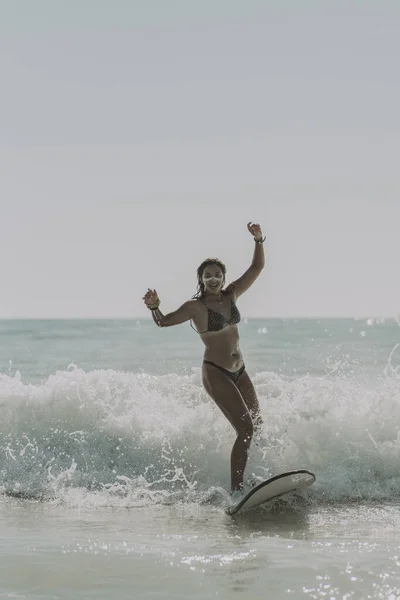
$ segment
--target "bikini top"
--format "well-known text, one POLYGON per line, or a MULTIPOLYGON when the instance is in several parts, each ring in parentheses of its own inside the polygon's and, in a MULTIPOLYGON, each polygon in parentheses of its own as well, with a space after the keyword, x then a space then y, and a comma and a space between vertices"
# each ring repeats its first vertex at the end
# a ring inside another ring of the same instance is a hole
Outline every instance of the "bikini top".
POLYGON ((205 333, 211 331, 219 331, 228 325, 238 324, 241 320, 240 313, 235 303, 232 298, 230 299, 231 305, 231 314, 229 319, 220 313, 212 310, 205 305, 204 301, 200 298, 206 307, 208 312, 208 325, 207 330, 198 333, 205 333))

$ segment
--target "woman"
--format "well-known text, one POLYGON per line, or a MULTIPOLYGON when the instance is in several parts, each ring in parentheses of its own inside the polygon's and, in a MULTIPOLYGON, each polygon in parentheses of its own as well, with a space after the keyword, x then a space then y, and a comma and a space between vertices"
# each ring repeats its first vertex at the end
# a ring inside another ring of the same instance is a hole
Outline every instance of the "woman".
POLYGON ((157 291, 149 289, 143 298, 147 307, 151 310, 153 319, 160 328, 175 325, 191 320, 205 345, 205 350, 202 368, 202 378, 204 387, 236 431, 237 435, 231 454, 231 493, 242 491, 244 473, 254 429, 259 429, 262 423, 257 396, 252 383, 246 371, 239 345, 239 335, 237 326, 240 321, 240 315, 235 302, 255 281, 263 269, 265 262, 263 246, 263 238, 260 225, 249 222, 247 226, 255 241, 255 247, 251 265, 242 276, 224 289, 226 270, 225 265, 217 259, 211 258, 204 261, 197 270, 198 288, 196 295, 175 311, 164 315, 159 308, 160 302, 157 291))

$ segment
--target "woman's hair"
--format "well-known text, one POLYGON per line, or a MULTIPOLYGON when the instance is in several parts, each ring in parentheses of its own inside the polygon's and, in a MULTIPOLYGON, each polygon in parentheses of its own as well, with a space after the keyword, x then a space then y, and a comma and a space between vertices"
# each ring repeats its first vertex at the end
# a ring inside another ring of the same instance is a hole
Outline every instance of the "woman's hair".
POLYGON ((218 266, 221 270, 223 275, 223 283, 225 283, 226 268, 224 264, 220 260, 216 258, 208 258, 203 261, 197 270, 197 278, 198 284, 196 293, 191 297, 194 299, 199 299, 204 295, 205 291, 204 285, 202 279, 203 273, 206 267, 214 265, 218 266))

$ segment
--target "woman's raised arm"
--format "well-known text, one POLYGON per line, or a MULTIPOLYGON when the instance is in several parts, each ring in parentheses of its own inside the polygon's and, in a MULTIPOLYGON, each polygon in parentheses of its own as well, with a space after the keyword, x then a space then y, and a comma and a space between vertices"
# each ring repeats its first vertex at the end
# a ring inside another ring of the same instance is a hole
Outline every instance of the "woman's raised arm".
POLYGON ((250 266, 241 277, 232 283, 235 289, 236 297, 238 297, 248 290, 260 274, 265 265, 265 258, 263 244, 265 237, 263 239, 261 228, 259 224, 252 224, 251 222, 247 225, 249 232, 254 236, 255 245, 252 262, 250 266))

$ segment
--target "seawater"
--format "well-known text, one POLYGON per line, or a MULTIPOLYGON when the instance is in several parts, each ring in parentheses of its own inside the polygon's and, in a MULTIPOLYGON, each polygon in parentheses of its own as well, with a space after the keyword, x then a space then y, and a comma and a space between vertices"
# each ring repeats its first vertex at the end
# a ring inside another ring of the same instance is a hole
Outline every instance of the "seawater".
POLYGON ((400 333, 398 319, 365 319, 244 319, 240 325, 241 345, 247 368, 257 390, 264 422, 261 440, 252 447, 247 474, 260 479, 294 468, 307 468, 316 474, 317 482, 306 492, 275 503, 265 509, 232 519, 225 514, 229 488, 229 457, 235 433, 201 387, 202 342, 188 325, 158 330, 150 320, 0 321, 0 598, 230 598, 234 596, 277 598, 400 598, 400 537, 399 533, 400 455, 400 383, 398 374, 400 333))

